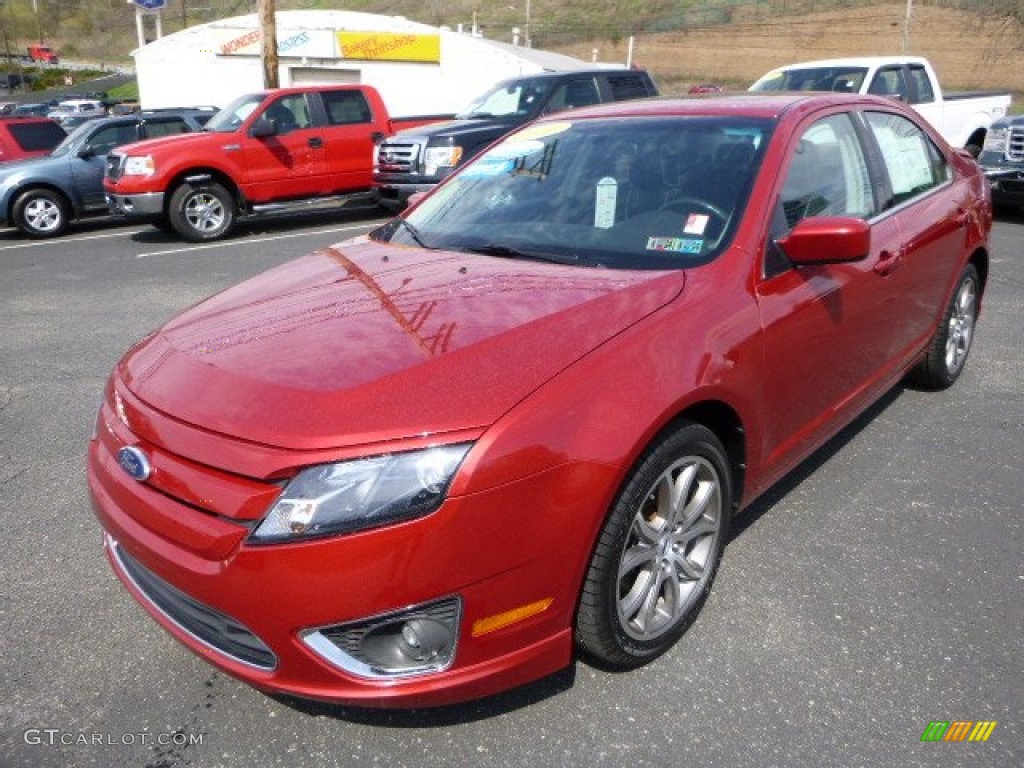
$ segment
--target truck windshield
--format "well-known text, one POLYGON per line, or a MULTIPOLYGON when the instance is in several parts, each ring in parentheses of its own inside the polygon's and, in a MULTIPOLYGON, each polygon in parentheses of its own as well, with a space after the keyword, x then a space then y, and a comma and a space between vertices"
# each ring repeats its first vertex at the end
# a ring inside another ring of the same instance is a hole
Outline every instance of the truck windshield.
POLYGON ((749 91, 816 91, 859 92, 867 72, 867 67, 845 66, 829 66, 831 67, 799 68, 772 71, 761 78, 750 87, 749 91))
POLYGON ((267 97, 267 93, 257 93, 241 96, 222 109, 208 121, 204 127, 204 131, 217 132, 235 132, 241 125, 260 105, 267 97))
POLYGON ((767 120, 735 117, 682 116, 613 118, 537 122, 511 135, 469 163, 406 215, 383 226, 372 235, 373 239, 424 248, 470 252, 501 258, 553 261, 581 266, 620 269, 673 269, 708 262, 725 248, 745 211, 747 199, 774 124, 767 120))
POLYGON ((528 115, 533 113, 550 87, 550 82, 539 78, 502 84, 487 92, 475 100, 461 113, 455 116, 459 119, 469 119, 528 115))

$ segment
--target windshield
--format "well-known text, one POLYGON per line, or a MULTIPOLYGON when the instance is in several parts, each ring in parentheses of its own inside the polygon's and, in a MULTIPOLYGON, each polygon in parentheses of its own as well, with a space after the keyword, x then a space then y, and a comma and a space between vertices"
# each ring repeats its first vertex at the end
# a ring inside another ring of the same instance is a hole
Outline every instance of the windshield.
POLYGON ((258 107, 268 95, 264 93, 258 93, 241 96, 222 109, 207 122, 203 130, 213 132, 235 132, 241 125, 258 107))
POLYGON ((668 269, 695 265, 711 260, 726 246, 740 220, 773 124, 768 120, 695 116, 598 119, 537 123, 514 134, 475 159, 402 218, 394 220, 371 235, 376 240, 430 248, 482 253, 505 258, 537 259, 584 266, 629 269, 668 269))
POLYGON ((765 75, 750 87, 749 91, 818 91, 859 92, 867 71, 867 67, 845 66, 832 66, 831 67, 799 68, 773 71, 765 75))
POLYGON ((455 116, 460 119, 513 116, 522 116, 532 114, 543 96, 550 88, 550 80, 542 78, 517 81, 508 84, 502 84, 487 92, 475 100, 461 113, 455 116))

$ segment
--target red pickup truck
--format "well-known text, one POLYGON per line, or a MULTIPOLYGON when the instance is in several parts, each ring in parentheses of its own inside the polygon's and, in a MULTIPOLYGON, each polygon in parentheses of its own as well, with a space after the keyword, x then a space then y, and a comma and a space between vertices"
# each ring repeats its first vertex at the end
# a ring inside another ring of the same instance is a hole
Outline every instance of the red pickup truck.
POLYGON ((200 133, 149 140, 119 147, 108 155, 104 181, 107 202, 113 212, 150 221, 160 229, 173 229, 185 239, 198 242, 223 238, 240 218, 349 201, 356 196, 369 198, 375 143, 412 121, 396 126, 375 88, 363 85, 341 85, 275 89, 241 96, 214 116, 200 133))

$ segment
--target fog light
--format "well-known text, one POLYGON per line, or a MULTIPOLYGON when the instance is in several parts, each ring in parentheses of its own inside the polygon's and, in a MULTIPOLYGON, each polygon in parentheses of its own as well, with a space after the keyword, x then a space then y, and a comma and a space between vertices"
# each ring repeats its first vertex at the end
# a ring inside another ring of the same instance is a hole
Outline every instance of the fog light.
POLYGON ((454 659, 458 635, 461 606, 459 598, 449 598, 433 603, 419 606, 353 623, 314 630, 304 633, 302 638, 306 645, 333 664, 351 673, 370 678, 404 677, 442 671, 450 666, 454 659))

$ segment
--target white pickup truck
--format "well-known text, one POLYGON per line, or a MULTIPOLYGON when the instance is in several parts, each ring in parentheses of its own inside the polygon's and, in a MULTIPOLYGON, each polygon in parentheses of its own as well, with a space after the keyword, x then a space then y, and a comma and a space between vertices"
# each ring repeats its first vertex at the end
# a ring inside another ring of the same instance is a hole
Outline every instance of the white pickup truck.
POLYGON ((750 87, 751 91, 794 91, 805 90, 867 93, 893 97, 908 103, 936 128, 943 137, 954 147, 967 149, 975 158, 980 153, 987 132, 992 123, 1006 114, 1011 100, 1009 93, 985 92, 943 93, 935 73, 927 59, 909 56, 879 56, 835 59, 805 62, 777 68, 765 74, 750 87))

